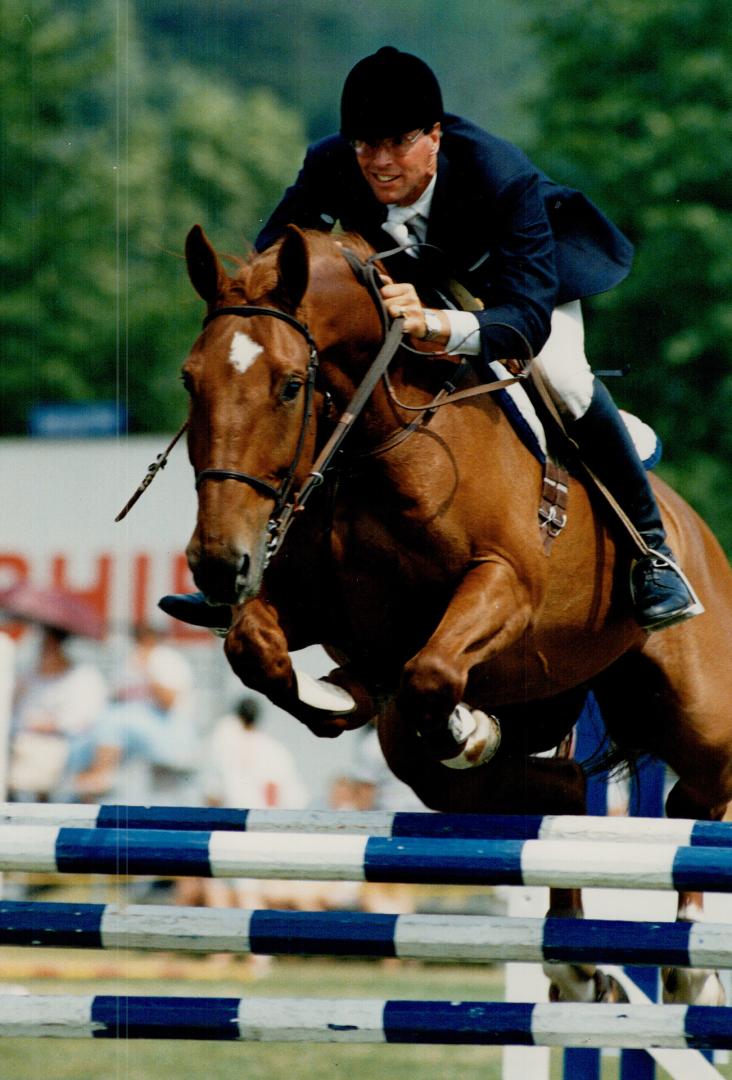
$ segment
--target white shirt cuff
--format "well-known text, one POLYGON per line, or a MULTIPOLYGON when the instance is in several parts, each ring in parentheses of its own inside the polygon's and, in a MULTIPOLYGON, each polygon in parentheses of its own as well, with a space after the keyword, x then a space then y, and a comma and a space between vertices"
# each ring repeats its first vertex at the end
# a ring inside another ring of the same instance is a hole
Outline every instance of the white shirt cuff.
POLYGON ((479 324, 475 315, 470 312, 447 309, 442 309, 447 317, 450 329, 450 336, 444 350, 449 353, 458 353, 468 355, 480 355, 481 349, 479 324))

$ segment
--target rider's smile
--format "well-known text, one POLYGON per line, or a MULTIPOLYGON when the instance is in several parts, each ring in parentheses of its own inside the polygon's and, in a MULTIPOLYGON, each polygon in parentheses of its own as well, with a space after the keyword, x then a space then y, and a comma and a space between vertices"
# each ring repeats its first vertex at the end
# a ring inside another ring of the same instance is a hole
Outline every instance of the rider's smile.
POLYGON ((383 204, 410 205, 416 201, 428 186, 437 169, 437 154, 441 132, 440 125, 436 124, 432 129, 417 139, 407 152, 396 156, 388 140, 378 144, 369 151, 359 154, 357 161, 362 173, 376 199, 383 204))

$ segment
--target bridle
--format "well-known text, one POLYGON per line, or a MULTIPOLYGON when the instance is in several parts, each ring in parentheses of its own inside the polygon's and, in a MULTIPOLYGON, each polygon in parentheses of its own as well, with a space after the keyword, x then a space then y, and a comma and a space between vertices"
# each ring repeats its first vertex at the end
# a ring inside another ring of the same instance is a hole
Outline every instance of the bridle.
MULTIPOLYGON (((305 324, 278 309, 249 305, 218 308, 208 314, 203 324, 205 328, 215 317, 226 315, 245 317, 264 315, 280 319, 297 329, 306 340, 309 350, 306 384, 306 398, 300 432, 294 457, 279 488, 249 474, 233 470, 213 468, 205 469, 196 475, 195 483, 197 491, 202 481, 233 479, 247 484, 273 500, 274 507, 267 526, 269 537, 265 559, 265 569, 281 545, 296 513, 301 512, 313 490, 323 482, 326 471, 350 428, 360 414, 379 380, 384 378, 389 396, 402 408, 419 412, 420 417, 380 444, 370 453, 382 453, 407 437, 440 406, 469 397, 492 392, 523 379, 528 373, 528 365, 521 373, 506 379, 457 391, 453 381, 448 380, 428 405, 411 406, 397 399, 389 383, 387 369, 402 340, 404 318, 390 319, 379 290, 377 260, 390 252, 372 255, 364 263, 346 247, 342 252, 357 279, 368 291, 377 308, 385 334, 382 346, 299 491, 291 497, 312 411, 316 377, 319 363, 317 348, 305 324)), ((585 471, 618 516, 641 554, 649 554, 649 547, 612 495, 589 467, 582 462, 585 471)), ((564 426, 539 376, 535 376, 535 382, 550 413, 564 432, 564 426)), ((464 360, 462 368, 470 366, 464 360)))
POLYGON ((290 497, 303 449, 308 426, 312 415, 315 384, 319 361, 316 345, 306 325, 290 315, 278 309, 252 305, 237 305, 218 308, 210 312, 203 321, 204 328, 216 318, 224 316, 247 318, 265 316, 280 320, 295 328, 305 339, 309 352, 305 383, 305 400, 300 429, 293 459, 287 469, 281 484, 277 487, 262 479, 241 471, 214 467, 201 470, 195 477, 195 486, 197 491, 204 480, 234 480, 247 484, 274 501, 273 519, 278 519, 290 497))
POLYGON ((217 308, 207 315, 203 323, 204 328, 214 319, 221 316, 253 317, 266 316, 278 319, 293 327, 304 337, 309 349, 305 386, 305 401, 299 435, 294 455, 280 486, 276 487, 263 479, 241 471, 214 467, 201 470, 195 477, 196 491, 204 480, 233 480, 244 483, 271 499, 274 504, 267 526, 269 536, 265 559, 265 568, 279 549, 296 514, 302 511, 313 490, 323 482, 326 471, 350 428, 361 412, 378 381, 383 375, 401 343, 403 318, 393 320, 386 333, 382 346, 362 382, 357 389, 299 491, 293 494, 295 480, 313 410, 314 394, 319 361, 316 345, 306 325, 294 317, 278 309, 251 305, 238 305, 217 308))

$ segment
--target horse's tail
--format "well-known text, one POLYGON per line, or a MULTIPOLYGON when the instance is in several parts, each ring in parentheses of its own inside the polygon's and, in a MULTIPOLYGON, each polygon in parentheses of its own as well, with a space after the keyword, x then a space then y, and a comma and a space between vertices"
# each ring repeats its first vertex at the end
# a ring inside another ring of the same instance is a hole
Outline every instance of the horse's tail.
POLYGON ((590 777, 606 774, 608 781, 630 780, 631 802, 627 812, 632 815, 637 811, 640 792, 638 780, 640 770, 644 762, 651 756, 644 752, 618 746, 606 732, 600 744, 587 758, 579 761, 586 776, 590 777))

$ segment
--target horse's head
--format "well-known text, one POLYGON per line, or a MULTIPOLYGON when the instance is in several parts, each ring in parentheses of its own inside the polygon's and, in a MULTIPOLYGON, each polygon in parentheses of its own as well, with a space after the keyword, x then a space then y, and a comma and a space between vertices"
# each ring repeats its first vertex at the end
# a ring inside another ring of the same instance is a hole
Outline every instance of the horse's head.
MULTIPOLYGON (((186 553, 196 584, 212 602, 237 604, 257 594, 266 562, 273 520, 312 468, 322 396, 314 381, 317 362, 313 338, 326 355, 344 334, 344 316, 335 312, 348 312, 348 296, 355 298, 353 307, 366 308, 362 338, 379 337, 379 324, 375 311, 331 239, 308 237, 292 228, 277 247, 242 264, 236 274, 230 277, 198 225, 190 231, 186 244, 187 267, 193 286, 209 307, 204 329, 183 365, 183 380, 190 397, 188 436, 189 456, 196 475, 199 502, 197 524, 186 553), (334 265, 343 284, 337 302, 307 303, 306 292, 323 286, 324 262, 334 265), (313 257, 313 247, 328 258, 313 257)), ((358 331, 359 318, 353 318, 348 329, 358 331)))

